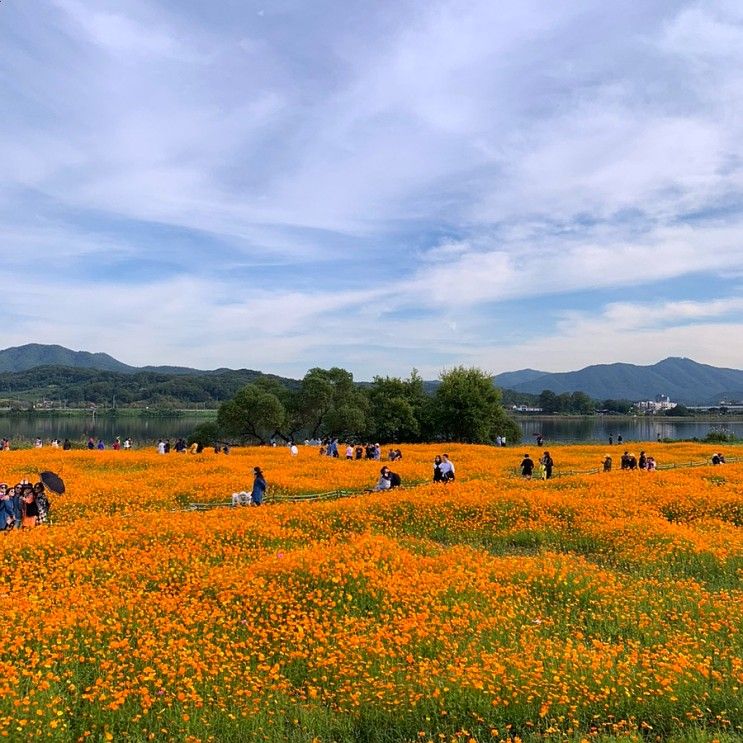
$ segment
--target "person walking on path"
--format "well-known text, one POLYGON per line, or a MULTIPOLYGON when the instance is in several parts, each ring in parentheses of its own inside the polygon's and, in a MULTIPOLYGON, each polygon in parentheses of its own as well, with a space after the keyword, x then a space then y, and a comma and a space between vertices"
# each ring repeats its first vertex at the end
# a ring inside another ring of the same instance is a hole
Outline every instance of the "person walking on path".
POLYGON ((534 467, 534 461, 530 457, 528 453, 526 453, 520 465, 522 477, 526 479, 531 479, 534 467))
POLYGON ((261 468, 256 466, 253 470, 254 475, 254 479, 251 496, 253 504, 257 506, 262 505, 267 485, 261 468))

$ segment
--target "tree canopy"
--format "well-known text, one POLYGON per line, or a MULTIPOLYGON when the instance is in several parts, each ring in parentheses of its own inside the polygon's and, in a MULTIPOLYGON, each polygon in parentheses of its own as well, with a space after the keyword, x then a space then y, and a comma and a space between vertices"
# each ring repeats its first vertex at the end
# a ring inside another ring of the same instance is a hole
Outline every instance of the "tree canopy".
POLYGON ((259 379, 245 386, 232 398, 220 406, 217 419, 218 433, 211 429, 205 432, 212 438, 265 443, 276 436, 288 441, 297 438, 342 437, 348 440, 367 440, 387 442, 437 440, 487 443, 500 434, 515 442, 520 438, 519 427, 503 411, 499 390, 494 387, 490 376, 479 370, 460 367, 441 375, 441 382, 433 394, 426 394, 422 378, 415 369, 407 379, 376 376, 370 385, 358 386, 349 371, 335 367, 330 369, 314 368, 308 371, 298 387, 293 389, 269 379, 259 379))
POLYGON ((520 437, 520 430, 516 423, 506 415, 501 404, 500 391, 493 386, 492 376, 474 367, 468 368, 460 366, 441 374, 441 383, 436 390, 433 401, 434 425, 440 436, 446 440, 474 443, 486 443, 494 441, 498 435, 505 436, 511 441, 518 441, 520 437))

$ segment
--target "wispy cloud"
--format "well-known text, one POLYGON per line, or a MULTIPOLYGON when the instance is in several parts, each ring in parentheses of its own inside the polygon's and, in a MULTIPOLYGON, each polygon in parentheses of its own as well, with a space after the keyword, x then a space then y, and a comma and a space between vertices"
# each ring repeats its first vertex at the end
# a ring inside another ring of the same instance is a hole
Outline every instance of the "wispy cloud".
POLYGON ((346 364, 362 376, 417 367, 430 372, 459 360, 501 370, 521 365, 565 368, 580 359, 654 361, 670 352, 743 367, 736 345, 715 346, 705 334, 710 325, 734 332, 743 272, 743 93, 738 72, 743 56, 743 17, 735 2, 643 3, 628 9, 598 3, 418 2, 204 5, 142 0, 126 3, 48 0, 35 10, 21 3, 2 6, 0 86, 8 113, 0 121, 0 210, 4 284, 26 286, 25 301, 10 301, 0 346, 40 340, 110 352, 134 363, 178 363, 205 366, 244 365, 295 373, 314 365, 346 364), (73 310, 55 312, 64 300, 73 310))

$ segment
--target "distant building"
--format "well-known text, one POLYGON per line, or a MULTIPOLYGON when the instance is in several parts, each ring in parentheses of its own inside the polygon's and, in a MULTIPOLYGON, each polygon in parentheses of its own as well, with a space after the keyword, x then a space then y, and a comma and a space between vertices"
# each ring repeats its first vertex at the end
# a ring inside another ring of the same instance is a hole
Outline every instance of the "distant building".
POLYGON ((677 403, 671 401, 669 396, 664 394, 659 394, 655 396, 655 400, 649 400, 636 402, 635 406, 638 410, 647 414, 654 414, 658 412, 662 412, 676 407, 677 403))
POLYGON ((518 405, 513 404, 510 409, 514 412, 525 413, 537 413, 542 412, 542 408, 538 407, 529 406, 524 404, 518 405))

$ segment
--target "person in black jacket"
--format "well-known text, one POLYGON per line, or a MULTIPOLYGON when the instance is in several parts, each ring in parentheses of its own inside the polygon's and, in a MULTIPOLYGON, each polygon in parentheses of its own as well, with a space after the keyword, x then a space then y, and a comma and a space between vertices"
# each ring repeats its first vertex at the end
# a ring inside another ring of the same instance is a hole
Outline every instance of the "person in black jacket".
POLYGON ((534 467, 534 462, 526 452, 520 466, 522 475, 526 479, 531 479, 534 467))
POLYGON ((433 475, 433 482, 443 482, 444 479, 442 469, 441 470, 442 459, 440 455, 436 455, 434 460, 433 475))

